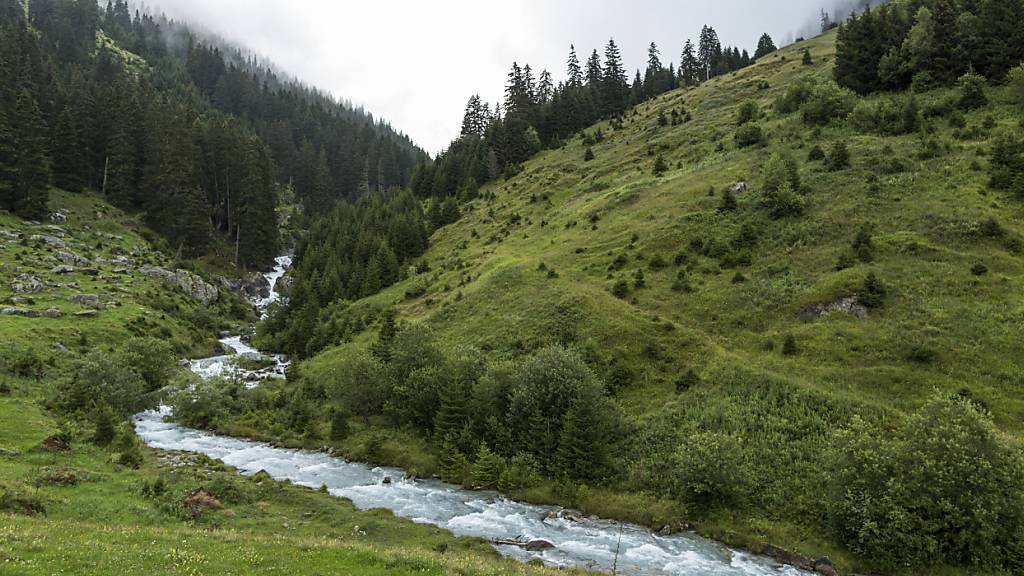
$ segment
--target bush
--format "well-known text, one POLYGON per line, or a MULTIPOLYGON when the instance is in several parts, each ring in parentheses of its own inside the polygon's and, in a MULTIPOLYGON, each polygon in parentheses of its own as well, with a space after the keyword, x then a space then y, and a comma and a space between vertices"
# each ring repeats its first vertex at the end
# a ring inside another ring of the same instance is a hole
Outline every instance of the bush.
POLYGON ((887 289, 874 272, 869 272, 858 295, 858 299, 861 304, 869 308, 875 309, 882 308, 884 304, 884 300, 887 295, 887 289))
POLYGON ((148 390, 146 382, 136 370, 127 364, 124 356, 111 354, 98 350, 94 350, 85 356, 71 362, 67 376, 56 381, 51 397, 51 405, 68 414, 79 412, 87 414, 97 405, 108 405, 120 418, 128 417, 145 407, 144 396, 148 390))
POLYGON ((739 127, 736 131, 734 136, 734 140, 738 148, 746 148, 764 143, 764 135, 760 126, 756 124, 746 124, 739 127))
POLYGON ((971 269, 971 273, 975 276, 982 276, 987 275, 989 271, 987 266, 981 263, 976 263, 978 264, 973 265, 971 269))
POLYGON ((918 570, 941 563, 999 569, 1021 570, 1020 537, 1024 530, 1024 463, 1018 450, 1009 444, 993 424, 990 417, 971 401, 960 397, 936 396, 894 431, 878 430, 855 417, 853 424, 840 434, 830 509, 838 536, 854 552, 873 561, 882 570, 897 571, 912 566, 918 570))
POLYGON ((779 97, 775 104, 775 109, 782 114, 789 114, 798 111, 805 102, 810 98, 812 90, 812 85, 807 81, 802 80, 789 85, 783 95, 779 97))
POLYGON ((1011 97, 1018 106, 1024 107, 1024 61, 1021 64, 1011 70, 1007 77, 1007 83, 1010 90, 1011 97))
POLYGON ((760 110, 757 103, 752 100, 746 100, 739 108, 737 119, 737 125, 742 126, 750 122, 757 120, 760 116, 760 110))
POLYGON ((653 174, 656 176, 660 176, 667 172, 669 168, 663 156, 659 155, 656 159, 653 169, 653 174))
POLYGON ((624 299, 628 296, 630 292, 630 288, 629 283, 625 279, 621 279, 612 286, 611 292, 613 296, 620 299, 624 299))
POLYGON ((831 171, 839 171, 850 167, 850 154, 844 141, 838 141, 833 144, 829 151, 825 161, 825 167, 831 171))
POLYGON ((29 348, 19 349, 14 352, 12 357, 6 363, 5 369, 14 376, 25 378, 31 378, 38 381, 44 376, 46 367, 42 356, 33 348, 29 348))
POLYGON ((1004 133, 998 136, 993 146, 990 161, 990 187, 997 189, 1012 192, 1024 199, 1024 138, 1012 133, 1004 133))
POLYGON ((920 111, 916 98, 912 95, 905 96, 883 96, 873 99, 867 99, 859 101, 854 108, 850 117, 852 125, 859 131, 892 136, 913 133, 919 126, 920 111))
POLYGON ((841 120, 850 115, 854 108, 856 101, 856 94, 831 81, 817 85, 812 89, 807 99, 800 108, 804 120, 807 124, 816 125, 825 125, 834 120, 841 120))
POLYGON ((138 337, 127 340, 122 348, 119 359, 124 365, 132 367, 143 379, 146 383, 149 392, 165 387, 169 382, 175 366, 175 360, 171 345, 166 341, 150 337, 138 337))
POLYGON ((593 152, 592 148, 588 146, 585 151, 584 156, 584 162, 589 162, 594 160, 595 158, 594 152, 593 152))
POLYGON ((814 145, 811 149, 808 154, 808 161, 810 162, 823 161, 826 157, 824 150, 818 145, 814 145))
POLYGON ((982 76, 971 71, 960 77, 958 83, 960 90, 958 105, 962 110, 972 110, 986 106, 989 102, 986 93, 986 79, 982 76))
POLYGON ((38 490, 29 490, 27 486, 11 484, 4 482, 0 482, 0 511, 5 512, 28 515, 45 514, 45 504, 38 490))
POLYGON ((773 218, 780 218, 799 215, 804 212, 805 204, 799 193, 801 182, 796 161, 784 153, 776 153, 771 158, 765 168, 762 203, 769 211, 773 218))
POLYGON ((719 508, 741 506, 746 499, 754 482, 750 463, 745 454, 740 438, 727 433, 701 431, 689 435, 673 454, 670 464, 673 482, 671 488, 674 495, 697 513, 707 513, 719 508))
POLYGON ((785 337, 783 346, 782 351, 783 356, 794 356, 798 354, 798 349, 796 341, 794 336, 790 334, 785 337))
POLYGON ((92 416, 92 420, 94 427, 94 433, 91 441, 96 445, 105 447, 110 445, 115 438, 117 431, 117 420, 116 416, 109 406, 104 404, 95 408, 92 416))

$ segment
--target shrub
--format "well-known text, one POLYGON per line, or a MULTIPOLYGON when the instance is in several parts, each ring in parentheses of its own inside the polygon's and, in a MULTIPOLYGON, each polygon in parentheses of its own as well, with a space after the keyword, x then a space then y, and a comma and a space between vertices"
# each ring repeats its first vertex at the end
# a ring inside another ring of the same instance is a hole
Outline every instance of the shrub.
POLYGON ((126 417, 144 408, 144 394, 148 391, 146 382, 136 370, 126 364, 125 358, 119 355, 114 355, 98 350, 94 350, 85 356, 71 362, 68 373, 65 377, 57 380, 52 391, 51 405, 66 413, 83 412, 87 414, 97 405, 108 405, 120 417, 126 417))
POLYGON ((762 203, 769 211, 773 218, 779 218, 801 215, 805 208, 805 203, 799 192, 801 182, 797 163, 789 156, 783 153, 776 153, 771 158, 765 168, 762 203))
POLYGON ((1007 77, 1007 83, 1009 87, 1011 96, 1015 103, 1020 107, 1024 107, 1024 62, 1011 70, 1007 77))
POLYGON ((872 227, 867 224, 863 224, 859 230, 852 244, 852 248, 854 253, 859 260, 866 263, 872 262, 874 258, 874 247, 872 233, 872 227))
POLYGON ((591 147, 588 146, 585 151, 584 156, 584 162, 589 162, 595 159, 595 156, 593 151, 591 147))
POLYGON ((737 125, 742 126, 750 122, 757 120, 760 116, 760 110, 757 103, 752 100, 746 100, 739 108, 737 119, 737 125))
POLYGON ((812 90, 812 86, 809 81, 802 80, 789 85, 783 94, 775 103, 775 109, 782 114, 789 114, 798 111, 801 107, 810 97, 812 90))
POLYGON ((818 145, 814 145, 811 149, 808 154, 808 161, 813 162, 825 160, 826 156, 824 150, 818 145))
POLYGON ((734 136, 734 140, 738 148, 745 148, 758 145, 764 143, 764 135, 760 126, 756 124, 746 124, 739 127, 736 131, 734 136))
POLYGON ((840 86, 834 82, 830 81, 816 86, 812 89, 807 100, 800 108, 804 120, 807 124, 816 125, 825 125, 832 121, 846 118, 853 111, 856 101, 856 97, 854 93, 840 86))
POLYGON ((670 463, 673 484, 671 488, 674 495, 697 513, 706 513, 722 507, 739 507, 746 499, 754 483, 750 461, 745 457, 741 439, 733 435, 721 432, 701 431, 688 435, 672 456, 670 463))
POLYGON ((971 267, 971 273, 975 276, 982 276, 987 275, 989 271, 987 266, 981 263, 977 263, 971 267))
POLYGON ((790 334, 786 336, 783 343, 782 354, 785 356, 794 356, 798 354, 798 349, 796 341, 794 336, 790 334))
POLYGON ((862 100, 857 103, 852 112, 850 118, 852 124, 857 130, 885 135, 900 135, 914 132, 919 126, 920 111, 916 98, 912 95, 905 96, 882 96, 875 99, 862 100))
POLYGON ((809 49, 805 48, 803 51, 802 62, 803 65, 808 66, 813 65, 813 61, 811 53, 809 49))
POLYGON ((855 417, 852 425, 840 434, 835 463, 830 509, 837 534, 853 552, 871 560, 881 569, 896 571, 911 566, 922 568, 939 563, 1020 570, 1020 537, 1024 527, 1024 463, 1018 450, 1007 442, 986 414, 974 403, 962 397, 935 396, 894 431, 878 430, 855 417))
POLYGON ((1012 192, 1024 199, 1024 138, 1012 133, 1004 133, 998 136, 993 146, 990 161, 990 187, 1012 192))
POLYGON ((45 364, 42 356, 32 347, 16 350, 12 357, 4 368, 10 373, 19 377, 41 380, 45 373, 45 364))
POLYGON ((668 263, 661 254, 657 254, 649 261, 649 267, 653 270, 661 270, 667 267, 668 263))
POLYGON ((656 159, 653 169, 653 174, 656 176, 660 176, 667 172, 669 168, 663 156, 659 155, 656 159))
POLYGON ((700 378, 691 367, 691 369, 677 379, 675 384, 676 392, 679 393, 683 393, 700 384, 700 378))
POLYGON ((850 167, 850 154, 844 141, 838 141, 833 144, 829 151, 825 161, 825 167, 831 171, 839 171, 850 167))
POLYGON ((29 490, 26 486, 0 482, 0 511, 18 514, 33 515, 45 513, 45 504, 38 490, 29 490))
POLYGON ((629 284, 624 278, 615 283, 611 290, 612 295, 620 299, 624 299, 628 296, 630 292, 630 288, 629 284))
POLYGON ((887 289, 874 272, 869 272, 858 295, 859 302, 866 307, 875 309, 880 308, 884 305, 884 300, 887 295, 887 289))
POLYGON ((131 424, 126 422, 122 425, 117 437, 113 443, 112 448, 116 453, 113 459, 115 463, 131 468, 137 468, 142 464, 144 457, 137 437, 131 424))
POLYGON ((497 488, 504 469, 504 461, 501 456, 496 454, 489 449, 486 443, 481 443, 475 460, 472 466, 470 475, 471 485, 474 489, 488 489, 497 488))
POLYGON ((95 408, 92 416, 92 420, 94 427, 94 433, 91 441, 98 446, 109 446, 115 438, 117 431, 117 417, 108 405, 104 404, 95 408))
POLYGON ((165 341, 150 337, 138 337, 127 340, 122 348, 119 360, 127 366, 131 366, 144 380, 149 391, 157 390, 167 385, 175 367, 175 360, 172 347, 165 341))
POLYGON ((958 83, 960 91, 958 106, 964 110, 972 110, 986 106, 989 102, 986 93, 986 79, 982 76, 971 71, 960 77, 958 83))

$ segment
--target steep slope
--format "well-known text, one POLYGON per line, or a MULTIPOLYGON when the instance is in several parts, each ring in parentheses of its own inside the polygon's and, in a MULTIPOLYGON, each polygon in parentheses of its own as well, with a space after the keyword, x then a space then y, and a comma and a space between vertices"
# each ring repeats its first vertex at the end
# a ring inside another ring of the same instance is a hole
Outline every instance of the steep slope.
MULTIPOLYGON (((803 80, 811 91, 831 80, 835 32, 784 49, 743 70, 692 89, 669 92, 616 122, 604 122, 558 149, 544 152, 525 164, 519 176, 485 187, 456 223, 437 231, 417 273, 373 298, 327 311, 322 320, 339 339, 353 340, 304 363, 301 372, 313 381, 331 382, 353 347, 369 346, 377 334, 357 329, 378 310, 396 308, 399 321, 427 325, 445 346, 474 345, 493 360, 518 358, 550 343, 575 346, 607 384, 635 426, 621 457, 622 474, 612 486, 687 500, 708 533, 752 544, 768 540, 815 554, 829 552, 848 568, 871 569, 876 563, 827 535, 833 513, 825 510, 843 457, 843 431, 863 419, 894 435, 910 414, 939 395, 989 409, 997 426, 1019 440, 1022 412, 1020 335, 1023 214, 1019 200, 989 189, 986 155, 997 132, 1019 127, 1019 116, 1002 87, 989 89, 989 105, 963 113, 955 110, 956 88, 917 94, 921 128, 893 137, 856 129, 853 121, 812 124, 796 113, 782 113, 778 103, 803 80), (771 158, 781 152, 797 160, 803 214, 773 218, 764 185, 771 158), (738 489, 705 507, 692 495, 690 479, 709 480, 688 466, 701 460, 685 449, 707 440, 706 460, 740 472, 711 482, 738 489), (762 129, 765 144, 741 147, 735 137, 741 106, 756 102, 755 124, 762 129), (845 144, 852 164, 829 169, 839 142, 845 144), (725 192, 740 182, 735 209, 722 209, 725 192), (825 150, 825 161, 808 159, 816 146, 825 150), (590 140, 595 160, 583 161, 590 140)), ((601 512, 631 514, 595 497, 575 502, 601 512)), ((887 106, 889 95, 861 99, 863 106, 887 106)))

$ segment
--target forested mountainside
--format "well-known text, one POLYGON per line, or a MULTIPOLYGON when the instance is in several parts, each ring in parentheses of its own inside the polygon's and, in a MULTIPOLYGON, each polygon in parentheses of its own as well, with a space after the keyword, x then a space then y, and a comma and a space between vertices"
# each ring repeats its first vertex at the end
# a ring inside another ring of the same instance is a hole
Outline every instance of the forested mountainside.
MULTIPOLYGON (((1021 1, 900 1, 859 13, 836 30, 763 55, 747 67, 688 85, 678 77, 651 99, 627 100, 584 129, 545 140, 543 121, 554 105, 530 99, 520 131, 535 143, 518 158, 502 155, 530 74, 515 66, 503 112, 480 121, 482 103, 471 101, 462 138, 414 179, 412 189, 426 202, 432 236, 424 253, 399 266, 394 287, 354 286, 323 279, 331 260, 320 257, 342 237, 325 228, 300 251, 292 297, 260 328, 259 343, 305 356, 284 387, 241 393, 213 409, 201 400, 181 410, 212 428, 304 446, 328 443, 356 457, 381 459, 472 486, 495 486, 520 497, 573 504, 589 512, 659 525, 695 522, 704 533, 757 548, 767 541, 816 557, 826 552, 844 572, 1002 574, 1020 572, 1024 513, 1021 444, 1020 352, 1024 231, 1024 45, 1021 1)), ((596 74, 590 88, 562 86, 563 93, 602 97, 596 74)), ((379 210, 364 210, 385 230, 379 210)))
POLYGON ((308 214, 320 215, 341 199, 354 200, 370 191, 404 185, 427 155, 404 136, 368 114, 278 74, 246 53, 193 33, 186 25, 129 9, 125 1, 109 2, 105 10, 90 0, 3 0, 0 10, 2 33, 0 52, 0 170, 4 175, 0 206, 28 218, 43 218, 51 184, 70 191, 94 188, 120 208, 145 211, 147 223, 167 238, 173 249, 188 257, 219 250, 243 267, 266 267, 280 251, 277 208, 281 198, 300 203, 308 214))

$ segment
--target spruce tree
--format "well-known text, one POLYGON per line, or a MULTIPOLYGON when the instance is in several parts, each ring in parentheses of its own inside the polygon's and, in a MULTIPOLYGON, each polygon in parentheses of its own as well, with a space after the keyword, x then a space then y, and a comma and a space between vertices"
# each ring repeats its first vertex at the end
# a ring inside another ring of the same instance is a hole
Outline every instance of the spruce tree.
POLYGON ((602 81, 602 95, 603 113, 608 116, 613 116, 619 114, 625 110, 629 93, 625 70, 623 66, 620 51, 612 38, 606 47, 602 81))
POLYGON ((58 117, 54 128, 51 149, 53 153, 53 177, 55 186, 71 192, 80 192, 85 185, 88 163, 84 153, 84 143, 73 111, 71 102, 67 102, 58 117))
POLYGON ((466 475, 469 464, 465 455, 460 451, 452 434, 444 437, 439 460, 439 465, 442 481, 463 485, 466 479, 466 475))
POLYGON ((496 488, 503 472, 504 463, 501 457, 490 450, 486 443, 481 443, 471 470, 471 487, 475 489, 489 489, 496 488))
POLYGON ((775 52, 777 48, 771 37, 766 33, 760 37, 753 58, 757 60, 771 53, 775 52))
POLYGON ((570 54, 567 65, 568 86, 572 88, 580 88, 583 84, 583 73, 574 45, 570 45, 570 54))
POLYGON ((686 86, 692 86, 698 83, 700 78, 700 63, 697 57, 692 41, 688 39, 685 44, 681 57, 679 69, 679 74, 680 82, 686 86))
POLYGON ((46 215, 49 196, 50 174, 50 164, 46 148, 46 126, 34 97, 26 85, 18 95, 14 110, 14 157, 13 174, 14 178, 12 211, 25 218, 41 219, 46 215))

